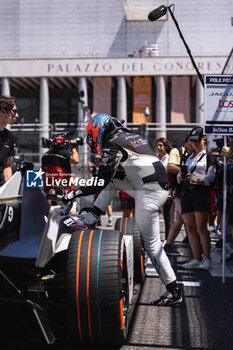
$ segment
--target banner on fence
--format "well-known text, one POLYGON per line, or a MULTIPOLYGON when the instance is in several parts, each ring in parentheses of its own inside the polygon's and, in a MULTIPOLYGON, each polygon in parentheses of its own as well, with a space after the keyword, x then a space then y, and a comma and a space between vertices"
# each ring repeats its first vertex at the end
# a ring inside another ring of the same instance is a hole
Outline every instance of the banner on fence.
POLYGON ((93 80, 93 113, 105 113, 111 115, 111 86, 112 80, 111 82, 111 77, 94 77, 93 80))
POLYGON ((181 77, 175 76, 171 78, 172 87, 171 90, 171 123, 176 124, 182 124, 190 122, 190 78, 188 77, 181 77))
POLYGON ((134 77, 133 80, 133 123, 147 124, 147 120, 145 114, 145 110, 149 108, 150 113, 148 118, 148 122, 151 122, 151 106, 152 84, 152 78, 150 77, 134 77))

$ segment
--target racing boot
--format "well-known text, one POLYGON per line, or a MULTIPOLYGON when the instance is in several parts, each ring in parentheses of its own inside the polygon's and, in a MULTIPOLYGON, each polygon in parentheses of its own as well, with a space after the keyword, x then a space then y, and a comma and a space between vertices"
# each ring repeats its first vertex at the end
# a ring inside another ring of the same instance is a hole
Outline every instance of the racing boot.
POLYGON ((161 306, 171 306, 176 304, 180 304, 183 302, 183 298, 182 293, 180 288, 177 284, 176 281, 175 281, 165 286, 167 290, 159 299, 151 301, 150 305, 161 306))

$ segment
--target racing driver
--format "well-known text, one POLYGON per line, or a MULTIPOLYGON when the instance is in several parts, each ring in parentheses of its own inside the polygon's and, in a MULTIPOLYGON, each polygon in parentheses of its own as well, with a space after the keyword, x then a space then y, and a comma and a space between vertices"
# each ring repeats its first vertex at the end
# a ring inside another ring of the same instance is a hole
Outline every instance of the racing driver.
MULTIPOLYGON (((123 124, 123 122, 106 114, 93 114, 90 118, 86 132, 87 138, 87 142, 93 153, 99 153, 102 157, 102 162, 99 169, 98 178, 104 179, 104 185, 101 192, 95 202, 94 208, 90 211, 80 216, 85 224, 91 225, 99 220, 99 216, 105 213, 107 207, 114 198, 116 190, 122 190, 131 196, 135 198, 135 204, 136 222, 143 239, 145 249, 166 288, 166 292, 157 300, 153 300, 150 304, 161 306, 167 306, 182 303, 183 299, 181 290, 176 281, 176 277, 169 260, 164 250, 160 239, 159 220, 159 215, 160 209, 167 199, 168 193, 167 175, 163 166, 146 141, 138 135, 130 132, 123 124)), ((101 190, 98 186, 79 187, 79 189, 68 194, 64 201, 67 201, 73 198, 93 194, 101 190)))

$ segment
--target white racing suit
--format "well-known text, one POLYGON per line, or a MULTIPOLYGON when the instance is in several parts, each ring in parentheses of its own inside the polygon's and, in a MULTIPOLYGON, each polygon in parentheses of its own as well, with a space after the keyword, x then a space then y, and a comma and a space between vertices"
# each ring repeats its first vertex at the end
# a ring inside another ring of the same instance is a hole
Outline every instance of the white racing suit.
MULTIPOLYGON (((154 266, 160 276, 162 281, 166 285, 176 280, 175 274, 171 266, 168 258, 162 247, 162 243, 160 239, 159 216, 159 212, 166 200, 168 195, 167 186, 167 176, 164 167, 148 145, 146 140, 144 140, 138 135, 126 132, 122 132, 118 131, 105 143, 103 151, 102 163, 97 176, 105 180, 105 187, 101 192, 95 202, 95 206, 105 212, 107 207, 114 198, 116 190, 122 190, 135 198, 135 210, 136 222, 144 242, 144 247, 154 266)), ((80 188, 84 195, 88 195, 95 192, 100 191, 100 187, 84 187, 80 188)))

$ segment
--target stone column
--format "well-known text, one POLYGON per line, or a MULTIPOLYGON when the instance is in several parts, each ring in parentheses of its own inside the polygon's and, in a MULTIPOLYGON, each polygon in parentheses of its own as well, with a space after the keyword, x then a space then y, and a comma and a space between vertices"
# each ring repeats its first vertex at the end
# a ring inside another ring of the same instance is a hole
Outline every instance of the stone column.
POLYGON ((1 95, 4 96, 10 96, 10 83, 9 78, 2 78, 1 95))
POLYGON ((87 82, 87 78, 85 77, 80 77, 79 80, 78 92, 79 94, 82 90, 84 92, 84 96, 79 98, 85 103, 78 102, 78 131, 79 135, 77 136, 82 136, 84 139, 84 145, 79 148, 80 166, 81 175, 82 177, 86 177, 88 173, 87 167, 88 165, 89 151, 88 146, 86 142, 86 131, 86 127, 88 120, 89 116, 88 109, 88 95, 87 82))
POLYGON ((155 76, 156 88, 156 124, 157 122, 160 129, 156 131, 156 139, 158 138, 165 137, 166 139, 166 89, 165 80, 164 76, 157 76, 156 78, 155 76))
POLYGON ((41 78, 40 81, 40 108, 39 112, 40 122, 40 130, 39 134, 40 140, 39 145, 40 143, 40 151, 39 149, 40 155, 40 159, 42 158, 41 157, 45 151, 42 147, 42 143, 41 139, 42 137, 47 138, 49 138, 49 93, 48 78, 41 78))
POLYGON ((117 77, 117 117, 119 120, 124 119, 126 124, 127 122, 127 95, 126 82, 125 77, 119 76, 121 77, 117 77))
POLYGON ((86 111, 87 113, 88 99, 87 80, 87 78, 85 77, 80 77, 79 80, 78 92, 79 94, 82 90, 84 92, 84 96, 79 98, 85 103, 78 102, 78 124, 82 123, 83 122, 87 122, 87 116, 88 118, 86 111))
POLYGON ((204 89, 199 79, 200 78, 197 78, 196 83, 196 123, 201 126, 203 127, 204 123, 204 89))

